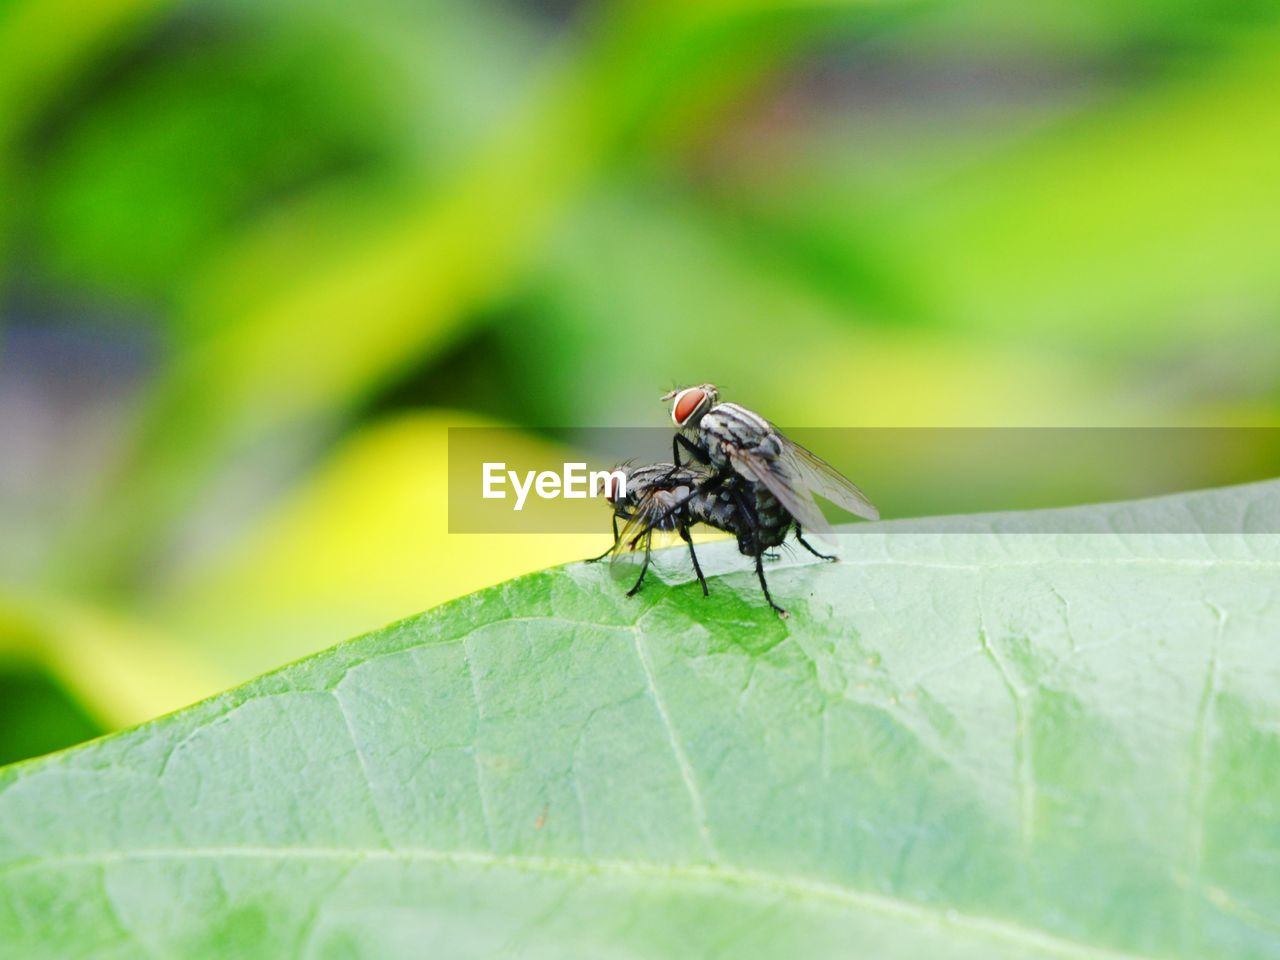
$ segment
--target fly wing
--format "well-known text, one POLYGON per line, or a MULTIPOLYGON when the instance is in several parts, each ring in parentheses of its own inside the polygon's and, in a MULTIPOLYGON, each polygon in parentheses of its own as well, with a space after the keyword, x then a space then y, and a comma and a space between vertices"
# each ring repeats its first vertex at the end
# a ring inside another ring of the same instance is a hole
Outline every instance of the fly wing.
POLYGON ((805 489, 833 502, 856 516, 869 520, 879 520, 879 511, 856 485, 830 465, 807 449, 778 433, 782 446, 781 458, 805 489))
POLYGON ((625 519, 610 555, 610 562, 615 563, 621 558, 637 549, 641 544, 645 536, 653 527, 647 506, 652 498, 647 498, 625 519))
POLYGON ((660 536, 671 531, 670 521, 673 514, 682 509, 692 490, 681 487, 673 491, 665 490, 652 491, 642 496, 625 521, 611 552, 611 564, 624 555, 640 548, 648 534, 657 532, 660 536))
POLYGON ((744 448, 726 444, 725 448, 731 465, 738 474, 746 479, 763 484, 804 529, 811 530, 829 540, 833 530, 805 486, 801 477, 791 469, 788 461, 778 457, 767 457, 755 448, 744 448))
POLYGON ((611 565, 633 552, 641 546, 645 537, 652 529, 637 516, 633 515, 623 526, 618 537, 609 555, 611 565))

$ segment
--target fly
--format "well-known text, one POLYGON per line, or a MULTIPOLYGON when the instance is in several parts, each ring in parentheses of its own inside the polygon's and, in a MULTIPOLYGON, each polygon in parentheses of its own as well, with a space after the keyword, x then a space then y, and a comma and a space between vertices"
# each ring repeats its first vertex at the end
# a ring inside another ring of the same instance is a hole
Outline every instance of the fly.
POLYGON ((878 510, 855 484, 806 448, 788 439, 769 421, 736 403, 720 402, 717 388, 710 383, 671 391, 661 399, 672 402, 672 419, 679 431, 673 439, 673 458, 679 467, 682 448, 692 460, 709 468, 713 476, 701 484, 701 490, 713 489, 735 478, 746 482, 753 494, 758 523, 764 528, 795 525, 797 536, 806 528, 829 540, 833 532, 814 499, 814 493, 867 520, 880 519, 878 510))

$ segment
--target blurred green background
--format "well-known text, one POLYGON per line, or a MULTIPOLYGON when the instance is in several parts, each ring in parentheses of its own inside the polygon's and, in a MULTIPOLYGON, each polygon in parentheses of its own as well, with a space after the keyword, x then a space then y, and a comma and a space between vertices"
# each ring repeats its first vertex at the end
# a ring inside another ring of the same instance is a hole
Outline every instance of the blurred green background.
MULTIPOLYGON (((574 425, 661 425, 659 391, 708 379, 783 423, 807 425, 1275 425, 1280 407, 1280 108, 1280 6, 1248 0, 1080 0, 1067 4, 759 0, 584 2, 244 0, 0 0, 0 761, 37 754, 164 712, 350 635, 526 570, 599 552, 601 536, 448 536, 445 520, 446 426, 495 423, 527 427, 530 449, 571 440, 574 425)), ((958 489, 988 481, 931 463, 926 450, 911 471, 958 489)), ((1065 480, 1034 473, 1014 480, 1053 503, 1065 480)))

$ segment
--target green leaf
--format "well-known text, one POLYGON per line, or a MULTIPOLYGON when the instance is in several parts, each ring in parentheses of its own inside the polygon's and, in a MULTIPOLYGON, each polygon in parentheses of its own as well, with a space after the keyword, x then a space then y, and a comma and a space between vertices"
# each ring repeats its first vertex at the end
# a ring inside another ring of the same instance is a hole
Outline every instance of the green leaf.
MULTIPOLYGON (((404 415, 368 423, 338 447, 325 463, 260 518, 252 531, 233 540, 204 566, 176 572, 148 600, 147 611, 167 635, 182 640, 173 644, 212 658, 238 681, 347 637, 370 624, 383 623, 547 565, 599 554, 611 541, 607 522, 595 533, 511 537, 505 534, 451 534, 445 504, 449 495, 448 430, 452 427, 499 426, 493 421, 462 414, 441 412, 404 415)), ((531 436, 513 435, 503 454, 545 464, 582 458, 581 452, 531 436)), ((229 686, 229 682, 207 689, 210 694, 229 686)))
POLYGON ((771 567, 770 586, 793 615, 781 622, 763 606, 749 566, 725 544, 703 549, 713 595, 703 600, 679 550, 661 554, 655 578, 632 600, 606 567, 577 565, 527 576, 338 647, 155 723, 0 773, 0 953, 16 956, 884 957, 1265 957, 1280 951, 1280 804, 1280 658, 1274 597, 1280 542, 1263 534, 1134 534, 1170 518, 1211 529, 1275 527, 1280 481, 1155 501, 1050 512, 860 527, 838 565, 787 560, 771 567))
POLYGON ((37 592, 0 589, 0 653, 37 667, 77 701, 103 729, 114 729, 152 718, 182 706, 228 685, 244 674, 228 674, 195 645, 174 643, 167 635, 113 609, 37 592))

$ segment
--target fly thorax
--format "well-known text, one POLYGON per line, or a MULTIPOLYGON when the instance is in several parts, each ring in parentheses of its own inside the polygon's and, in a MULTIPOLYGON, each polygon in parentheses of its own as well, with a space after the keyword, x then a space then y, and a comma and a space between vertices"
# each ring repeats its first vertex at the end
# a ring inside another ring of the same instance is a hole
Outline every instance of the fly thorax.
POLYGON ((672 530, 679 526, 679 516, 681 508, 689 498, 690 488, 686 486, 678 486, 671 489, 655 493, 654 498, 661 511, 654 524, 659 529, 666 531, 672 530))

